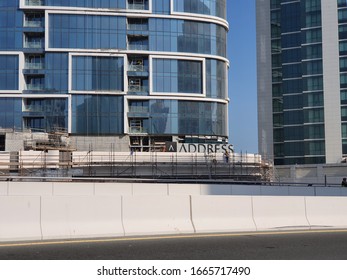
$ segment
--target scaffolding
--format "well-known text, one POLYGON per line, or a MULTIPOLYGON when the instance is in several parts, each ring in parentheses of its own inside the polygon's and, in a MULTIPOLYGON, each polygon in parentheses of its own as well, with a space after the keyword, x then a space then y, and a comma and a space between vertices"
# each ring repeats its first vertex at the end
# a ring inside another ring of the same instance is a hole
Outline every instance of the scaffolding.
POLYGON ((262 181, 269 182, 273 176, 273 166, 260 160, 257 155, 243 154, 232 154, 228 162, 225 161, 225 157, 221 154, 187 153, 175 153, 151 151, 149 152, 139 152, 135 151, 127 152, 116 152, 114 145, 111 145, 110 150, 105 152, 95 151, 94 152, 91 145, 89 151, 40 150, 32 151, 21 151, 8 153, 4 152, 0 154, 0 175, 41 176, 61 177, 65 176, 78 177, 106 177, 129 178, 166 179, 228 179, 238 181, 262 181))

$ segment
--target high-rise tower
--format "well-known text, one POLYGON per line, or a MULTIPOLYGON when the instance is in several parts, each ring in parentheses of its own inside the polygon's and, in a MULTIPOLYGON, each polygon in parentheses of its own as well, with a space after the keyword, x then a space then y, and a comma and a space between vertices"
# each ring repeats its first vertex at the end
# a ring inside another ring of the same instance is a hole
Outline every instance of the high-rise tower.
POLYGON ((98 143, 103 136, 117 143, 120 150, 134 149, 144 151, 169 141, 208 143, 228 141, 227 125, 228 110, 227 77, 228 61, 226 57, 226 45, 228 26, 226 19, 226 0, 26 0, 3 0, 0 5, 0 128, 50 132, 62 128, 66 130, 80 149, 88 149, 88 145, 98 143))
POLYGON ((258 80, 259 150, 263 156, 274 159, 275 164, 303 164, 334 163, 341 162, 342 158, 347 156, 347 71, 347 2, 343 0, 299 0, 295 1, 275 0, 257 0, 257 46, 258 80))

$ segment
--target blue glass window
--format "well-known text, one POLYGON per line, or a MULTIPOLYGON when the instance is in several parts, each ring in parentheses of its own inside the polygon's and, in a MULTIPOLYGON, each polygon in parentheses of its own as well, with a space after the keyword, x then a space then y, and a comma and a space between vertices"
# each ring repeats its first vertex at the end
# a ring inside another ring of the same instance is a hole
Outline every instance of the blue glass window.
POLYGON ((25 128, 32 129, 38 129, 46 131, 55 131, 59 128, 60 129, 67 129, 67 119, 68 113, 67 98, 25 98, 24 101, 24 107, 23 112, 24 124, 25 128))
POLYGON ((178 93, 191 93, 202 94, 203 92, 202 62, 200 61, 179 60, 173 59, 153 59, 153 92, 178 93))
POLYGON ((126 17, 109 16, 87 15, 49 14, 49 47, 52 48, 99 49, 126 49, 126 17))
POLYGON ((82 91, 124 91, 123 78, 124 80, 124 59, 117 57, 88 56, 74 56, 72 59, 72 89, 82 91))
POLYGON ((193 135, 218 135, 223 136, 227 135, 227 128, 226 119, 227 105, 213 102, 180 101, 174 100, 150 100, 149 109, 151 117, 149 123, 148 133, 154 135, 166 135, 164 134, 172 135, 179 134, 186 135, 184 134, 193 135))
POLYGON ((68 53, 45 53, 45 88, 53 93, 66 93, 68 90, 68 53))
POLYGON ((0 55, 0 66, 1 64, 0 73, 0 90, 17 90, 19 89, 18 80, 18 74, 19 70, 18 68, 19 63, 19 59, 18 55, 0 55))
POLYGON ((207 97, 224 99, 227 98, 227 72, 226 63, 222 61, 209 59, 206 59, 206 95, 207 97))
POLYGON ((101 95, 72 95, 72 133, 82 135, 100 135, 123 134, 123 122, 124 124, 123 108, 124 100, 123 96, 101 95))
POLYGON ((155 14, 170 14, 170 0, 152 0, 152 12, 155 14))
POLYGON ((1 98, 0 101, 0 128, 16 128, 21 129, 22 127, 22 99, 20 98, 1 98))
POLYGON ((210 23, 192 21, 165 19, 150 18, 149 21, 149 35, 150 51, 182 52, 208 54, 226 57, 226 37, 227 33, 226 29, 222 26, 210 23))
POLYGON ((183 0, 185 1, 179 0, 174 0, 174 11, 178 12, 193 13, 209 15, 219 17, 226 19, 226 0, 183 0))
POLYGON ((57 6, 76 7, 97 8, 102 8, 121 9, 125 9, 126 5, 126 0, 119 0, 115 1, 113 0, 100 0, 96 1, 86 0, 45 0, 45 6, 57 6))

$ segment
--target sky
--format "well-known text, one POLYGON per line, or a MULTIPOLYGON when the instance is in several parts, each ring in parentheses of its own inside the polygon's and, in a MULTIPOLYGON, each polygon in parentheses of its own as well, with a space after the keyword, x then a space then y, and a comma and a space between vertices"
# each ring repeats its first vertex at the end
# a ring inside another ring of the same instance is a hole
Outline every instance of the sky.
POLYGON ((229 27, 228 40, 228 59, 230 60, 229 79, 229 96, 230 100, 229 111, 229 143, 234 145, 235 152, 258 153, 257 110, 257 92, 256 69, 256 53, 255 10, 255 0, 227 0, 227 7, 229 27))

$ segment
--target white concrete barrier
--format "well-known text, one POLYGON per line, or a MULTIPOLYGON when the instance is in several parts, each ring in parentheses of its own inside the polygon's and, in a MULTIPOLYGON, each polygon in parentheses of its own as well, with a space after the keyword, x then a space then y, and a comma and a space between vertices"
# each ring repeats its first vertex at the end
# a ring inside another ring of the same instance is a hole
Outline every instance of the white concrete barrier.
POLYGON ((0 182, 0 196, 7 196, 8 194, 8 182, 0 182))
POLYGON ((96 197, 82 196, 72 196, 68 197, 60 196, 58 197, 42 197, 42 212, 41 216, 42 222, 42 231, 43 239, 54 239, 96 237, 124 236, 124 232, 122 224, 121 211, 121 196, 96 197))
POLYGON ((16 196, 2 196, 0 199, 0 241, 29 240, 40 240, 42 237, 40 223, 40 197, 16 196))
POLYGON ((112 183, 95 183, 95 195, 98 196, 117 195, 121 196, 124 195, 131 195, 133 194, 132 187, 132 183, 125 183, 116 182, 112 183))
POLYGON ((167 234, 172 234, 193 233, 194 229, 191 223, 190 210, 190 196, 130 196, 128 197, 123 197, 123 222, 125 231, 125 235, 144 235, 167 234))
POLYGON ((307 217, 310 224, 313 229, 317 227, 322 228, 330 227, 341 228, 347 228, 347 197, 306 197, 306 201, 307 217))
POLYGON ((305 206, 305 197, 284 197, 276 196, 270 197, 258 196, 253 198, 253 210, 254 220, 256 224, 258 230, 274 230, 299 229, 308 229, 310 225, 309 224, 306 217, 305 206))
POLYGON ((53 185, 53 195, 57 196, 61 195, 63 196, 67 196, 72 195, 81 196, 85 195, 90 196, 94 195, 94 183, 90 183, 86 182, 79 183, 73 182, 74 183, 68 182, 54 182, 53 185))
POLYGON ((207 232, 222 232, 245 231, 255 231, 256 229, 252 215, 252 198, 244 196, 192 196, 192 218, 194 227, 198 233, 207 232))
POLYGON ((147 184, 133 183, 132 185, 133 191, 133 195, 168 195, 168 185, 166 184, 147 184))
POLYGON ((9 195, 21 195, 30 196, 34 195, 41 196, 49 196, 53 195, 53 183, 51 182, 9 182, 9 195))

